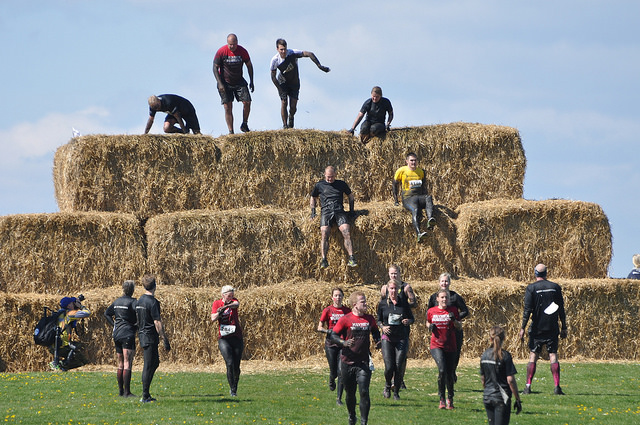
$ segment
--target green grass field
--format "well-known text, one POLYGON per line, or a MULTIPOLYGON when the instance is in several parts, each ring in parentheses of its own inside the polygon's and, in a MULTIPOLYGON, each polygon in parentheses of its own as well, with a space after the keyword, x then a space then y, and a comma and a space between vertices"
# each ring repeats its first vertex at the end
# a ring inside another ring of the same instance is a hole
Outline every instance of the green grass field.
MULTIPOLYGON (((114 373, 101 372, 31 373, 0 374, 0 420, 5 423, 86 425, 145 424, 347 424, 346 407, 336 405, 334 392, 328 391, 327 374, 299 369, 288 372, 260 372, 242 375, 237 398, 229 398, 225 375, 217 373, 163 373, 162 364, 152 383, 152 395, 158 399, 156 403, 141 404, 138 398, 124 399, 118 396, 114 373)), ((523 413, 512 417, 511 424, 640 424, 640 364, 578 363, 561 362, 561 384, 567 396, 554 396, 552 379, 547 362, 540 361, 532 388, 534 393, 523 397, 523 413)), ((435 368, 408 369, 406 378, 407 390, 402 392, 400 402, 382 398, 383 376, 381 363, 372 377, 370 424, 486 424, 486 417, 482 403, 482 391, 476 367, 459 367, 454 411, 442 411, 438 409, 435 368)), ((139 369, 132 379, 132 391, 140 396, 140 373, 139 369)), ((518 383, 521 389, 524 383, 525 364, 518 364, 518 383)))

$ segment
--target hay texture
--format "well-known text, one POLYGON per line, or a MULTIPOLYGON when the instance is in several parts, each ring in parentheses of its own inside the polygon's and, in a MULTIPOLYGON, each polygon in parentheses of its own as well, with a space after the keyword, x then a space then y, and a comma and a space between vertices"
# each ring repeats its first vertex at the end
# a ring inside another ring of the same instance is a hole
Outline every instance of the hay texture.
MULTIPOLYGON (((245 359, 279 361, 298 360, 322 355, 324 336, 315 331, 323 308, 331 303, 330 294, 336 283, 324 281, 292 279, 279 284, 235 291, 240 303, 239 315, 245 332, 245 359)), ((562 285, 569 331, 567 339, 560 341, 559 352, 562 358, 573 357, 596 360, 626 360, 637 361, 640 356, 640 343, 637 332, 640 322, 640 282, 631 280, 595 279, 568 280, 554 279, 551 273, 549 279, 562 285)), ((161 367, 175 363, 197 366, 223 363, 216 342, 216 326, 210 321, 211 303, 220 297, 220 288, 191 288, 168 286, 160 282, 156 294, 161 304, 162 318, 173 348, 169 354, 161 349, 161 367)), ((466 279, 453 280, 451 288, 463 297, 471 313, 463 322, 464 332, 463 357, 477 359, 487 346, 487 330, 495 324, 503 326, 506 331, 505 347, 519 360, 528 359, 528 349, 517 339, 522 317, 524 292, 527 284, 506 279, 466 279)), ((6 327, 5 337, 0 340, 0 371, 45 370, 51 356, 44 348, 33 344, 32 332, 44 306, 56 307, 60 297, 49 295, 0 293, 0 319, 6 327)), ((86 291, 85 304, 93 313, 81 326, 81 337, 92 364, 114 365, 111 330, 103 316, 105 310, 121 293, 120 286, 86 291)), ((419 306, 413 311, 417 322, 412 326, 409 358, 430 360, 429 337, 425 324, 428 297, 438 288, 435 280, 411 282, 418 297, 419 306)), ((347 297, 354 290, 365 290, 370 310, 374 315, 379 298, 379 285, 360 286, 342 285, 347 297)), ((138 348, 134 364, 137 371, 141 370, 142 350, 138 348)), ((139 297, 145 291, 137 285, 134 296, 139 297)), ((380 361, 380 353, 374 355, 380 361)))
POLYGON ((612 238, 609 222, 601 207, 592 203, 562 200, 535 201, 521 200, 494 200, 462 205, 457 209, 457 244, 460 250, 460 274, 468 276, 482 278, 501 276, 517 280, 531 279, 533 267, 540 262, 546 264, 554 276, 566 278, 606 277, 612 250, 612 238))
POLYGON ((138 220, 130 215, 110 213, 53 213, 40 214, 13 215, 0 217, 0 290, 10 292, 35 292, 49 294, 73 293, 92 288, 109 287, 125 279, 141 276, 146 264, 143 232, 138 220))
POLYGON ((60 211, 118 211, 146 217, 169 212, 196 209, 220 209, 272 207, 297 210, 306 207, 313 184, 320 180, 326 165, 335 165, 338 178, 347 181, 359 202, 390 200, 391 182, 396 169, 404 165, 405 153, 413 150, 419 155, 436 202, 453 209, 462 203, 497 198, 521 198, 525 166, 524 151, 517 131, 513 128, 475 124, 455 123, 453 124, 399 129, 391 131, 384 140, 375 138, 365 146, 347 133, 310 130, 269 131, 226 136, 215 139, 205 136, 178 135, 162 136, 155 135, 121 136, 92 135, 75 138, 57 150, 54 160, 54 182, 56 197, 60 211))

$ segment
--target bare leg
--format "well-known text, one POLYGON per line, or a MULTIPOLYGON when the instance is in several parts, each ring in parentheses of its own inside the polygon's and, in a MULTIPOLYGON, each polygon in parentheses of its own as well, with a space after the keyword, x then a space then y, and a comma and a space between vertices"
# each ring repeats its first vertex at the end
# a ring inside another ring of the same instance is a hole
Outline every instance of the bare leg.
POLYGON ((349 256, 353 256, 353 251, 352 244, 350 236, 350 225, 346 223, 339 227, 344 239, 344 246, 349 256))
POLYGON ((226 123, 228 128, 229 134, 234 134, 233 126, 234 124, 233 114, 232 112, 233 106, 233 102, 229 102, 224 104, 225 118, 226 123))

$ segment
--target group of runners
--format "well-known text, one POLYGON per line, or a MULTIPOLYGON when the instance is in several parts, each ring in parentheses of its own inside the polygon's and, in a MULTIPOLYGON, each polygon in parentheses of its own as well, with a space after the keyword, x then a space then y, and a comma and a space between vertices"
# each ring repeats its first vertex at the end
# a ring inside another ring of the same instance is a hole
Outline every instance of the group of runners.
MULTIPOLYGON (((343 305, 344 293, 338 286, 332 290, 332 304, 323 309, 317 330, 327 334, 324 347, 329 367, 329 390, 337 390, 337 404, 342 405, 342 395, 344 391, 349 424, 356 425, 356 390, 359 394, 360 424, 367 424, 371 404, 369 390, 371 375, 371 339, 381 349, 385 367, 383 397, 400 400, 399 391, 405 387, 404 380, 409 342, 410 327, 416 320, 411 310, 417 306, 416 296, 411 286, 401 279, 399 266, 391 265, 388 270, 390 279, 381 289, 376 318, 367 312, 369 308, 365 294, 361 291, 355 291, 349 297, 350 308, 343 305)), ((536 281, 528 285, 525 293, 523 319, 518 337, 523 341, 526 327, 530 319, 529 336, 530 359, 527 367, 526 386, 521 394, 532 394, 531 384, 542 348, 546 347, 550 360, 550 367, 554 382, 554 395, 564 395, 560 385, 560 368, 557 355, 558 339, 567 337, 567 325, 561 286, 546 279, 547 267, 539 263, 534 270, 536 281)), ((430 333, 430 351, 438 369, 439 409, 454 410, 454 386, 457 380, 456 370, 463 341, 462 320, 470 314, 463 298, 450 289, 451 277, 447 272, 439 276, 438 291, 430 296, 425 319, 430 333)), ((502 348, 505 337, 504 329, 494 325, 488 332, 489 348, 481 355, 480 374, 483 387, 483 401, 489 424, 509 424, 512 398, 516 415, 523 409, 514 375, 517 373, 510 353, 502 348)))
MULTIPOLYGON (((213 59, 213 73, 224 110, 225 120, 229 134, 234 134, 233 101, 237 101, 243 104, 241 132, 250 132, 248 124, 252 101, 251 94, 254 90, 254 69, 249 53, 244 47, 238 44, 238 37, 234 34, 229 34, 225 45, 218 49, 213 59), (249 82, 244 78, 244 67, 247 71, 249 82)), ((285 39, 279 37, 276 41, 276 55, 271 59, 270 66, 271 79, 277 90, 281 103, 282 129, 294 128, 300 89, 300 81, 298 59, 308 57, 322 72, 329 73, 331 68, 322 65, 313 52, 289 48, 285 39)), ((148 100, 149 108, 149 116, 144 133, 148 133, 152 126, 157 112, 167 112, 162 130, 167 133, 189 133, 200 134, 201 130, 196 111, 192 103, 185 98, 174 94, 151 95, 148 100)), ((382 90, 378 85, 372 88, 371 97, 364 102, 349 133, 353 134, 358 124, 364 119, 360 131, 361 141, 365 143, 373 136, 382 137, 389 130, 393 117, 393 109, 390 101, 382 96, 382 90)))

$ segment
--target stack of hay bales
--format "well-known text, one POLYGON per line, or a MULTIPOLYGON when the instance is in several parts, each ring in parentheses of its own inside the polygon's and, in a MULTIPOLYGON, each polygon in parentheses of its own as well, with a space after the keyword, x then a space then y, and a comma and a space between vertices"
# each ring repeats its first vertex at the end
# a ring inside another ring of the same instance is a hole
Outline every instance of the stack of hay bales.
MULTIPOLYGON (((428 340, 423 323, 425 303, 439 273, 447 271, 460 279, 453 282, 473 311, 465 322, 467 355, 478 356, 484 345, 484 329, 496 319, 513 331, 519 324, 523 291, 536 262, 547 262, 554 278, 589 278, 566 297, 590 295, 591 285, 602 288, 611 254, 611 237, 608 220, 598 205, 573 201, 528 201, 521 199, 526 161, 518 132, 510 127, 458 123, 394 130, 384 140, 374 139, 365 146, 346 134, 313 130, 266 131, 216 138, 198 135, 83 136, 59 148, 54 159, 54 186, 61 213, 0 217, 0 284, 4 318, 16 328, 11 339, 0 342, 0 370, 30 370, 44 367, 47 359, 31 341, 31 330, 44 306, 54 307, 61 296, 84 292, 94 315, 85 323, 89 354, 95 363, 111 363, 110 332, 101 314, 120 293, 119 282, 153 272, 159 276, 158 294, 174 348, 167 359, 196 365, 219 361, 219 353, 211 341, 215 331, 209 319, 211 304, 225 283, 237 286, 246 333, 246 357, 257 359, 298 359, 322 353, 321 339, 314 331, 321 311, 330 301, 329 290, 338 283, 347 293, 363 287, 375 307, 379 285, 387 279, 386 266, 391 262, 402 265, 404 279, 413 283, 421 301, 412 338, 412 357, 428 358, 428 340), (319 270, 319 219, 309 220, 309 193, 327 165, 335 165, 339 177, 350 185, 356 197, 357 217, 352 220, 352 237, 360 268, 348 269, 340 232, 332 231, 328 270, 319 270), (436 228, 422 245, 416 244, 409 213, 391 203, 391 178, 409 150, 418 153, 435 201, 436 228)), ((635 358, 638 347, 614 343, 601 353, 607 358, 635 358)), ((588 328, 569 338, 569 355, 594 356, 586 342, 576 341, 588 328)), ((622 305, 637 287, 631 285, 620 296, 622 305)), ((637 315, 627 314, 624 320, 637 325, 637 315)), ((582 307, 599 306, 597 298, 582 307)), ((627 303, 625 312, 638 307, 627 303)))

